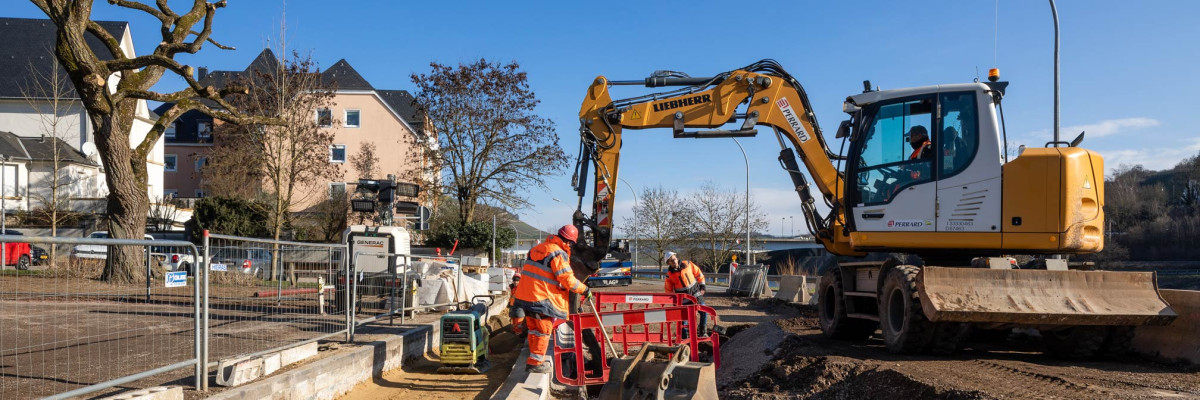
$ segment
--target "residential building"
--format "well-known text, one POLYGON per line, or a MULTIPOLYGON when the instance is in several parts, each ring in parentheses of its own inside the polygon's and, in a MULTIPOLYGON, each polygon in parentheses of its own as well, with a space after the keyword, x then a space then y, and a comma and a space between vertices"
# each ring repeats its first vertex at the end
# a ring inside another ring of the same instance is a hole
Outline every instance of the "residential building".
MULTIPOLYGON (((335 138, 328 154, 328 162, 337 166, 341 179, 317 182, 305 182, 297 188, 297 202, 291 212, 304 212, 336 193, 352 192, 358 178, 382 178, 393 173, 402 179, 424 170, 423 154, 414 147, 429 135, 424 118, 413 105, 413 96, 406 91, 376 89, 343 58, 320 73, 323 81, 334 84, 337 89, 329 109, 313 110, 314 119, 325 122, 335 138), (374 143, 379 176, 368 177, 353 168, 351 161, 362 149, 364 143, 374 143)), ((214 146, 211 128, 222 123, 193 110, 181 116, 166 136, 165 157, 167 161, 164 194, 181 198, 203 197, 207 183, 204 174, 204 163, 214 146)), ((240 77, 249 76, 256 71, 274 71, 280 61, 270 49, 265 49, 241 71, 210 71, 199 67, 197 78, 201 84, 220 87, 240 77)))
POLYGON ((3 173, 5 200, 5 209, 12 211, 27 211, 50 208, 54 204, 62 210, 102 212, 104 208, 104 198, 108 192, 103 180, 99 163, 93 161, 61 139, 20 137, 14 133, 0 131, 0 153, 8 157, 0 161, 0 169, 3 173), (57 193, 54 178, 57 174, 57 193))
MULTIPOLYGON (((30 148, 40 148, 43 143, 60 143, 69 146, 72 151, 60 155, 73 172, 61 172, 76 177, 69 192, 78 197, 72 204, 89 210, 96 208, 96 199, 108 196, 99 157, 95 157, 94 128, 73 88, 68 91, 67 106, 59 108, 59 126, 52 131, 45 124, 45 116, 51 114, 50 99, 35 89, 37 82, 42 82, 57 69, 60 76, 66 78, 66 72, 58 63, 53 52, 56 42, 57 28, 51 21, 42 19, 0 18, 0 78, 0 131, 9 132, 21 140, 0 147, 0 152, 11 159, 34 162, 51 157, 30 148), (26 144, 26 152, 11 144, 26 144)), ((147 191, 152 200, 163 194, 164 142, 159 139, 148 156, 147 165, 148 174, 147 191)), ((139 99, 130 137, 130 146, 136 146, 145 138, 157 118, 149 109, 145 101, 139 99)), ((127 55, 136 56, 128 22, 119 21, 96 21, 100 26, 120 40, 119 45, 127 55)), ((6 181, 4 196, 25 209, 39 207, 25 198, 31 194, 8 192, 17 188, 6 181)), ((27 179, 21 185, 36 182, 39 173, 34 169, 23 170, 14 165, 3 168, 12 177, 27 179)), ((88 45, 100 58, 110 58, 108 49, 94 36, 87 32, 88 45)), ((114 87, 121 75, 115 74, 109 77, 110 87, 114 87)), ((6 200, 6 213, 15 210, 6 200)))

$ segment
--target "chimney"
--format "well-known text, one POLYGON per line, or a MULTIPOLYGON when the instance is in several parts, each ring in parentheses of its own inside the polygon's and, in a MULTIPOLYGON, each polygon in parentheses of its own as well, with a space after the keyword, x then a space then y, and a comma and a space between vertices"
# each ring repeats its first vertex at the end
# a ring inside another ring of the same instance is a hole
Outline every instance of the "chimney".
POLYGON ((206 67, 200 67, 198 68, 197 77, 197 81, 204 79, 208 73, 208 68, 206 67))

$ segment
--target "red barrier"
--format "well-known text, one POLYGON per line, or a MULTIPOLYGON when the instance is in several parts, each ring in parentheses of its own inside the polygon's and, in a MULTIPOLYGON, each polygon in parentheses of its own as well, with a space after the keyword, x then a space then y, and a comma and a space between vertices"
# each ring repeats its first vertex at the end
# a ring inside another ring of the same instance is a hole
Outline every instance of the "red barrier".
POLYGON ((573 335, 570 348, 560 347, 561 340, 553 340, 555 360, 555 378, 563 384, 578 386, 602 384, 608 381, 610 368, 607 359, 611 354, 599 331, 601 324, 610 331, 611 340, 619 355, 634 354, 647 343, 674 345, 685 343, 689 345, 692 361, 699 361, 699 347, 701 343, 710 343, 714 364, 720 365, 719 339, 716 334, 701 338, 696 335, 694 328, 687 339, 682 338, 683 326, 696 327, 700 311, 710 315, 714 323, 718 321, 715 311, 710 307, 694 304, 695 298, 681 294, 653 293, 597 293, 598 307, 607 308, 627 304, 631 307, 641 304, 640 308, 601 311, 599 320, 591 313, 573 314, 566 320, 555 321, 555 332, 563 323, 571 323, 573 335), (583 335, 584 330, 591 330, 597 339, 602 353, 600 371, 587 371, 585 367, 583 335), (563 354, 573 354, 573 376, 569 377, 564 372, 563 354), (690 300, 693 304, 683 305, 685 299, 690 300), (610 306, 602 307, 600 303, 610 306))

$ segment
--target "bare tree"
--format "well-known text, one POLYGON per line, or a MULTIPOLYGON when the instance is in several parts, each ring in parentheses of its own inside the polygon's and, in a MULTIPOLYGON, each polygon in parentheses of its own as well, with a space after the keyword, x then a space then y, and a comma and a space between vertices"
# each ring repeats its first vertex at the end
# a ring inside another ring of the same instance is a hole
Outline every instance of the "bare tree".
POLYGON ((432 146, 418 146, 433 163, 432 170, 445 172, 442 179, 429 180, 427 175, 415 177, 424 187, 453 198, 458 206, 458 222, 463 224, 475 221, 476 205, 484 201, 497 203, 510 209, 519 209, 529 205, 524 193, 545 186, 545 179, 566 167, 567 157, 557 144, 558 136, 551 122, 533 112, 539 102, 528 83, 527 77, 516 62, 501 64, 482 60, 454 67, 432 62, 430 74, 414 74, 410 77, 420 90, 416 104, 427 116, 431 130, 438 133, 432 146))
POLYGON ((380 161, 376 153, 376 147, 374 142, 366 141, 362 141, 358 152, 354 155, 350 157, 350 162, 357 173, 360 179, 373 179, 378 177, 379 171, 378 165, 380 161))
POLYGON ((680 197, 677 190, 661 186, 645 188, 638 198, 638 202, 632 211, 632 216, 623 218, 626 226, 635 226, 639 239, 639 246, 651 250, 660 271, 663 269, 664 255, 666 251, 676 249, 685 242, 692 229, 692 214, 687 201, 680 197))
MULTIPOLYGON (((70 116, 80 110, 73 99, 75 95, 69 81, 55 61, 47 60, 50 65, 47 72, 32 64, 28 66, 32 78, 21 90, 22 94, 38 119, 43 140, 49 140, 51 149, 50 162, 46 192, 36 192, 31 195, 39 204, 37 211, 41 218, 49 224, 52 237, 56 237, 58 225, 71 218, 68 199, 62 196, 63 187, 71 183, 68 177, 69 171, 64 171, 63 164, 64 152, 74 151, 70 148, 63 148, 60 138, 79 127, 70 116)), ((50 260, 56 260, 57 246, 50 246, 50 260)))
MULTIPOLYGON (((147 190, 147 158, 167 127, 186 111, 198 110, 215 118, 239 124, 266 123, 270 119, 247 116, 223 99, 227 95, 246 91, 245 87, 231 86, 220 89, 200 85, 193 77, 193 69, 174 60, 179 53, 196 54, 206 41, 224 49, 233 49, 219 44, 211 38, 213 18, 217 9, 226 6, 226 1, 211 2, 196 0, 186 13, 180 14, 168 6, 165 0, 156 1, 156 6, 129 0, 108 0, 115 6, 143 12, 158 20, 162 39, 150 54, 134 57, 124 52, 118 38, 91 19, 93 0, 30 0, 57 26, 57 43, 53 52, 72 82, 89 118, 104 167, 109 192, 107 206, 107 229, 114 238, 141 238, 145 230, 149 200, 147 190), (161 114, 151 129, 139 143, 131 143, 130 136, 139 103, 142 99, 174 104, 161 114), (150 90, 167 72, 180 77, 187 84, 184 89, 169 94, 150 90), (99 38, 106 54, 97 54, 88 44, 88 35, 99 38)), ((144 253, 135 246, 117 246, 110 250, 101 280, 124 283, 140 280, 142 272, 137 266, 144 253)))
POLYGON ((179 216, 178 205, 173 201, 164 197, 159 197, 157 200, 152 202, 149 212, 148 223, 158 231, 170 231, 179 216))
MULTIPOLYGON (((703 265, 714 270, 731 257, 740 240, 746 236, 746 224, 747 212, 744 194, 732 189, 726 189, 711 181, 705 183, 689 202, 694 217, 695 239, 703 256, 703 265)), ((752 197, 749 207, 750 228, 752 231, 764 229, 768 226, 765 213, 761 212, 752 197)))
MULTIPOLYGON (((328 182, 340 176, 337 164, 330 163, 330 153, 334 138, 332 128, 336 123, 329 111, 333 104, 334 90, 329 83, 323 81, 312 58, 294 52, 290 59, 275 64, 271 71, 254 70, 252 75, 236 78, 235 85, 251 87, 248 94, 235 96, 229 101, 249 114, 282 121, 282 125, 248 124, 244 125, 222 124, 213 135, 219 138, 210 158, 213 169, 209 185, 216 187, 227 185, 222 180, 228 176, 241 181, 241 176, 254 175, 261 177, 259 194, 264 198, 273 238, 278 240, 290 222, 291 212, 297 205, 312 204, 310 196, 327 194, 321 190, 313 191, 297 190, 314 182, 328 182)), ((272 277, 279 271, 272 270, 272 277)))

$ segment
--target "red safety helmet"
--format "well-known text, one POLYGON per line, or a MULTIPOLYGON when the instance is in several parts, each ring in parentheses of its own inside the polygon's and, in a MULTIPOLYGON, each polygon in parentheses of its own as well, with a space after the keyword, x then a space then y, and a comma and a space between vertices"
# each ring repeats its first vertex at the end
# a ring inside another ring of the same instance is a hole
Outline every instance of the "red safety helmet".
POLYGON ((572 243, 576 242, 578 238, 578 232, 577 228, 573 225, 565 225, 561 228, 560 228, 557 234, 563 239, 572 243))

